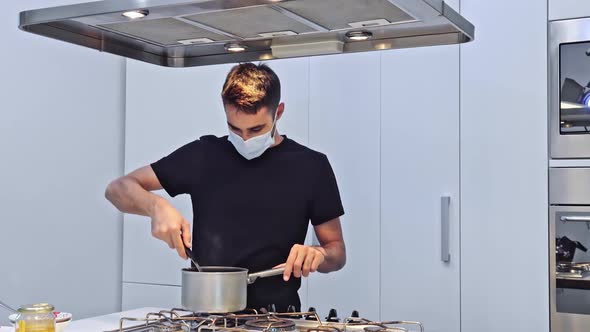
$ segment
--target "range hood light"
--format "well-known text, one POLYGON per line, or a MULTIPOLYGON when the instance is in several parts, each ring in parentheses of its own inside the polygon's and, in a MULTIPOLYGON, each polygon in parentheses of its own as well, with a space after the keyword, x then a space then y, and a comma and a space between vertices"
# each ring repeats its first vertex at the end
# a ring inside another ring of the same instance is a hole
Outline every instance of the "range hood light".
POLYGON ((349 40, 354 41, 365 41, 372 38, 373 34, 369 31, 350 31, 346 33, 346 36, 349 40))
POLYGON ((262 54, 259 58, 259 60, 270 60, 274 59, 273 55, 268 53, 264 53, 266 54, 262 54))
POLYGON ((390 43, 380 43, 376 45, 375 44, 375 49, 378 50, 387 50, 392 48, 392 44, 390 43))
POLYGON ((247 48, 246 46, 236 43, 229 43, 225 45, 225 49, 229 52, 231 52, 236 53, 245 51, 247 48))
POLYGON ((135 19, 142 18, 150 14, 148 10, 135 10, 133 11, 128 11, 123 13, 122 16, 124 16, 131 19, 135 19))

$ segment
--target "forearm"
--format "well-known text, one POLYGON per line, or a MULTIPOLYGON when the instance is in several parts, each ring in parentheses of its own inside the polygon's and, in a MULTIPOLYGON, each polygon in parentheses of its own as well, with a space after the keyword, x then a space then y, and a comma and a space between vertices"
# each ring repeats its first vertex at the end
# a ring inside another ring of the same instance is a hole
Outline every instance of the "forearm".
POLYGON ((110 183, 105 192, 105 197, 118 209, 122 212, 146 216, 151 216, 157 204, 160 204, 163 198, 150 192, 145 189, 136 181, 130 178, 123 177, 110 183))
POLYGON ((318 247, 324 255, 325 259, 323 263, 318 267, 318 271, 322 273, 327 273, 339 270, 345 265, 346 261, 346 251, 344 242, 340 241, 334 241, 318 247))

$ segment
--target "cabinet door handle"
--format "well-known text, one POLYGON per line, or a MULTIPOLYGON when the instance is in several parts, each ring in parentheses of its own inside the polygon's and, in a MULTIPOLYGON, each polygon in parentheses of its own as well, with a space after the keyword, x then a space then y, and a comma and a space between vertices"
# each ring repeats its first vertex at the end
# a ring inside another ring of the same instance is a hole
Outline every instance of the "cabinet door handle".
POLYGON ((563 222, 590 222, 590 216, 561 216, 560 220, 563 222))
POLYGON ((441 199, 441 260, 444 262, 450 262, 451 257, 450 256, 450 204, 451 196, 442 196, 441 199))

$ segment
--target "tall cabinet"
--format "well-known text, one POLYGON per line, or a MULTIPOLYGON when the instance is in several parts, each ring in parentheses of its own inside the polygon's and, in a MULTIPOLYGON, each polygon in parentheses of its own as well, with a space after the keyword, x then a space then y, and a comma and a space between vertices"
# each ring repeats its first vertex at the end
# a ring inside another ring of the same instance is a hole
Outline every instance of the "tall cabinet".
POLYGON ((457 45, 338 56, 310 58, 310 146, 327 154, 337 176, 346 212, 342 219, 343 229, 349 260, 342 271, 325 275, 313 275, 309 280, 309 301, 324 317, 329 308, 335 308, 341 319, 357 309, 365 318, 389 320, 400 319, 421 321, 432 331, 459 331, 460 320, 459 196, 459 51, 457 45), (447 245, 450 258, 442 260, 442 245, 447 245), (442 233, 444 220, 449 227, 442 233))
POLYGON ((336 175, 346 215, 341 218, 348 259, 342 271, 325 275, 317 274, 309 277, 309 301, 324 318, 330 308, 336 309, 339 316, 350 316, 353 310, 358 310, 362 316, 375 319, 379 316, 379 200, 380 174, 379 170, 380 82, 380 53, 362 53, 310 58, 310 147, 327 154, 336 175))
POLYGON ((381 319, 393 319, 416 320, 422 322, 428 331, 437 332, 460 331, 460 317, 459 192, 459 46, 444 46, 427 48, 400 50, 382 53, 381 78, 381 186, 380 231, 381 319))

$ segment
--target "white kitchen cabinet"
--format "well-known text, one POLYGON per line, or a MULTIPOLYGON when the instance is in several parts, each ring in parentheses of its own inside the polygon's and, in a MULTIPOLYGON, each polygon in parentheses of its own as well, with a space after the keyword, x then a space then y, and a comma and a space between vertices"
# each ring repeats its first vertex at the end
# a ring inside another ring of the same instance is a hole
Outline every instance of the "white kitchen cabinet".
POLYGON ((380 90, 379 53, 360 53, 344 55, 315 57, 310 59, 310 147, 326 154, 336 175, 346 215, 341 218, 348 259, 346 266, 340 271, 327 274, 312 274, 309 279, 309 304, 317 309, 323 319, 331 308, 337 309, 340 318, 350 316, 352 310, 358 310, 363 317, 378 319, 379 311, 379 130, 380 90))
MULTIPOLYGON (((181 146, 203 135, 211 133, 221 135, 226 132, 225 117, 220 96, 220 92, 225 76, 231 65, 210 66, 178 70, 151 65, 128 59, 127 66, 125 171, 127 173, 139 167, 150 164, 181 146)), ((188 262, 181 259, 163 242, 151 237, 150 218, 133 215, 125 215, 123 257, 123 281, 161 284, 180 285, 181 268, 189 266, 188 262)), ((185 218, 192 223, 192 209, 190 199, 186 194, 171 200, 185 218)), ((169 199, 164 190, 157 193, 169 199)))
POLYGON ((128 310, 146 307, 168 308, 169 309, 181 307, 181 287, 177 286, 144 284, 138 283, 128 283, 124 282, 122 290, 122 310, 128 310))
POLYGON ((381 210, 380 237, 375 241, 380 241, 380 258, 381 320, 412 320, 422 322, 428 332, 447 332, 460 330, 460 291, 459 200, 459 46, 439 46, 435 47, 399 50, 382 52, 381 79, 381 210), (449 221, 450 227, 449 236, 445 239, 441 233, 441 199, 444 195, 450 197, 449 221), (441 259, 442 241, 448 241, 450 250, 450 262, 445 262, 441 259))
POLYGON ((590 1, 570 0, 548 0, 549 10, 549 20, 555 20, 577 18, 586 17, 590 16, 590 1))
MULTIPOLYGON (((464 332, 528 331, 549 332, 549 249, 548 194, 547 47, 547 2, 535 0, 499 0, 495 1, 461 0, 462 14, 474 22, 477 30, 475 42, 461 45, 461 295, 461 327, 464 332), (526 273, 511 273, 522 270, 524 265, 526 273), (508 37, 517 32, 519 37, 508 37)), ((588 6, 587 1, 569 1, 557 0, 557 2, 575 4, 581 8, 588 6)))
MULTIPOLYGON (((183 145, 203 135, 210 134, 222 136, 227 134, 227 126, 221 98, 221 89, 231 64, 180 69, 166 68, 128 60, 126 101, 127 99, 125 166, 126 173, 157 160, 183 145)), ((181 285, 181 268, 188 266, 188 262, 181 259, 164 242, 154 239, 151 235, 149 218, 125 214, 123 282, 128 282, 156 284, 181 285)), ((271 61, 267 64, 277 72, 282 84, 282 98, 286 106, 284 115, 278 123, 278 130, 303 144, 308 143, 308 58, 271 61)), ((187 220, 192 222, 192 207, 188 195, 181 195, 171 200, 187 220)), ((303 302, 306 303, 307 286, 305 281, 300 292, 303 302)), ((163 190, 157 193, 169 198, 163 190)))

